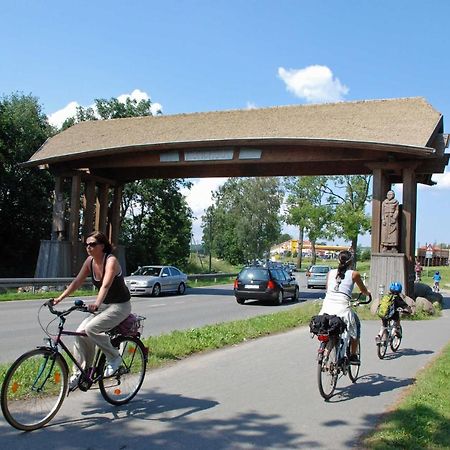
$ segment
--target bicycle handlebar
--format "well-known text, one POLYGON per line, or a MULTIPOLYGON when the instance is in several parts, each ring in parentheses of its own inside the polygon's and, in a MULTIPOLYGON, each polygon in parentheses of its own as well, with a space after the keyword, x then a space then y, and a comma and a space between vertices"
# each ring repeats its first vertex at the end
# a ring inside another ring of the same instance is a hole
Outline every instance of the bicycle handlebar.
POLYGON ((372 296, 369 292, 369 294, 367 297, 369 299, 365 301, 361 301, 360 298, 364 295, 361 293, 360 292, 355 302, 353 302, 353 306, 356 306, 365 304, 369 304, 372 300, 372 296))
POLYGON ((76 310, 84 312, 89 312, 88 308, 87 307, 81 299, 76 299, 74 302, 74 306, 73 306, 67 310, 61 311, 56 310, 54 307, 53 299, 50 299, 43 304, 47 306, 50 312, 58 317, 65 316, 76 310))

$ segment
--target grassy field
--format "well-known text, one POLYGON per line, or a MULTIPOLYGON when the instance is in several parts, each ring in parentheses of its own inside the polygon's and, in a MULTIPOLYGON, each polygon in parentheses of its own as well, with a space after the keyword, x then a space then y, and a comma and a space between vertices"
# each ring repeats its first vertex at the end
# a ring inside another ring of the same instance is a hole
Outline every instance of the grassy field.
POLYGON ((450 449, 450 343, 438 358, 418 375, 415 385, 409 391, 403 400, 399 403, 394 411, 384 417, 379 425, 362 443, 363 448, 378 450, 401 449, 450 449))

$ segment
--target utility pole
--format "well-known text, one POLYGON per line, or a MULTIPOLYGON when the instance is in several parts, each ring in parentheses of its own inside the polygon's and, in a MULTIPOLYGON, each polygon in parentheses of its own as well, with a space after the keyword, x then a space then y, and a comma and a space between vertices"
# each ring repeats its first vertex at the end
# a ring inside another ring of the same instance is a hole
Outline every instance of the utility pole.
POLYGON ((212 216, 210 213, 209 218, 209 273, 211 273, 212 269, 212 254, 211 256, 212 248, 212 216))

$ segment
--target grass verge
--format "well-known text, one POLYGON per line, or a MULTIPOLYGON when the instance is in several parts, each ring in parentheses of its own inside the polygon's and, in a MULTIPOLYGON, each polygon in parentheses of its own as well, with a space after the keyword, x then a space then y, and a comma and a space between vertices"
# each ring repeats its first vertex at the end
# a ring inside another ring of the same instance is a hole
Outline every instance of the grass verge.
MULTIPOLYGON (((308 302, 288 310, 248 319, 218 324, 182 331, 174 331, 170 333, 144 339, 143 343, 150 348, 149 359, 149 367, 155 368, 200 352, 224 347, 262 336, 289 330, 298 326, 308 324, 312 315, 317 314, 320 308, 320 302, 308 302)), ((2 383, 9 364, 0 364, 0 384, 2 383)))
POLYGON ((320 308, 320 302, 309 302, 294 308, 280 312, 237 321, 216 324, 184 331, 174 331, 168 334, 148 338, 143 341, 150 348, 149 361, 149 367, 159 367, 167 363, 181 359, 195 353, 216 349, 235 344, 251 339, 288 330, 301 325, 309 324, 312 315, 317 314, 320 308))
POLYGON ((393 412, 386 415, 382 421, 372 433, 361 442, 364 448, 377 450, 400 449, 450 449, 450 344, 448 344, 436 360, 420 373, 415 384, 393 412))
MULTIPOLYGON (((58 291, 36 292, 35 293, 29 292, 14 292, 10 291, 0 295, 0 302, 8 301, 21 300, 49 299, 58 297, 63 291, 58 291)), ((90 296, 96 295, 96 292, 91 289, 84 290, 76 290, 71 296, 77 297, 90 296)))

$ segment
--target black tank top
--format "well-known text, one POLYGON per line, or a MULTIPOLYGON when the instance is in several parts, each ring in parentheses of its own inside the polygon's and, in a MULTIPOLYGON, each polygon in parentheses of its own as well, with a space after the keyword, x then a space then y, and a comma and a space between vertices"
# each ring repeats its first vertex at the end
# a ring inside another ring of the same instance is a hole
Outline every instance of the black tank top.
MULTIPOLYGON (((131 297, 128 289, 125 284, 123 275, 121 270, 119 274, 115 276, 113 281, 109 289, 103 302, 104 304, 123 303, 129 301, 131 297)), ((103 271, 102 276, 100 280, 96 280, 93 268, 93 259, 92 257, 90 267, 91 273, 92 281, 95 287, 99 290, 102 284, 105 272, 106 262, 107 258, 113 255, 105 255, 103 267, 103 271)))

